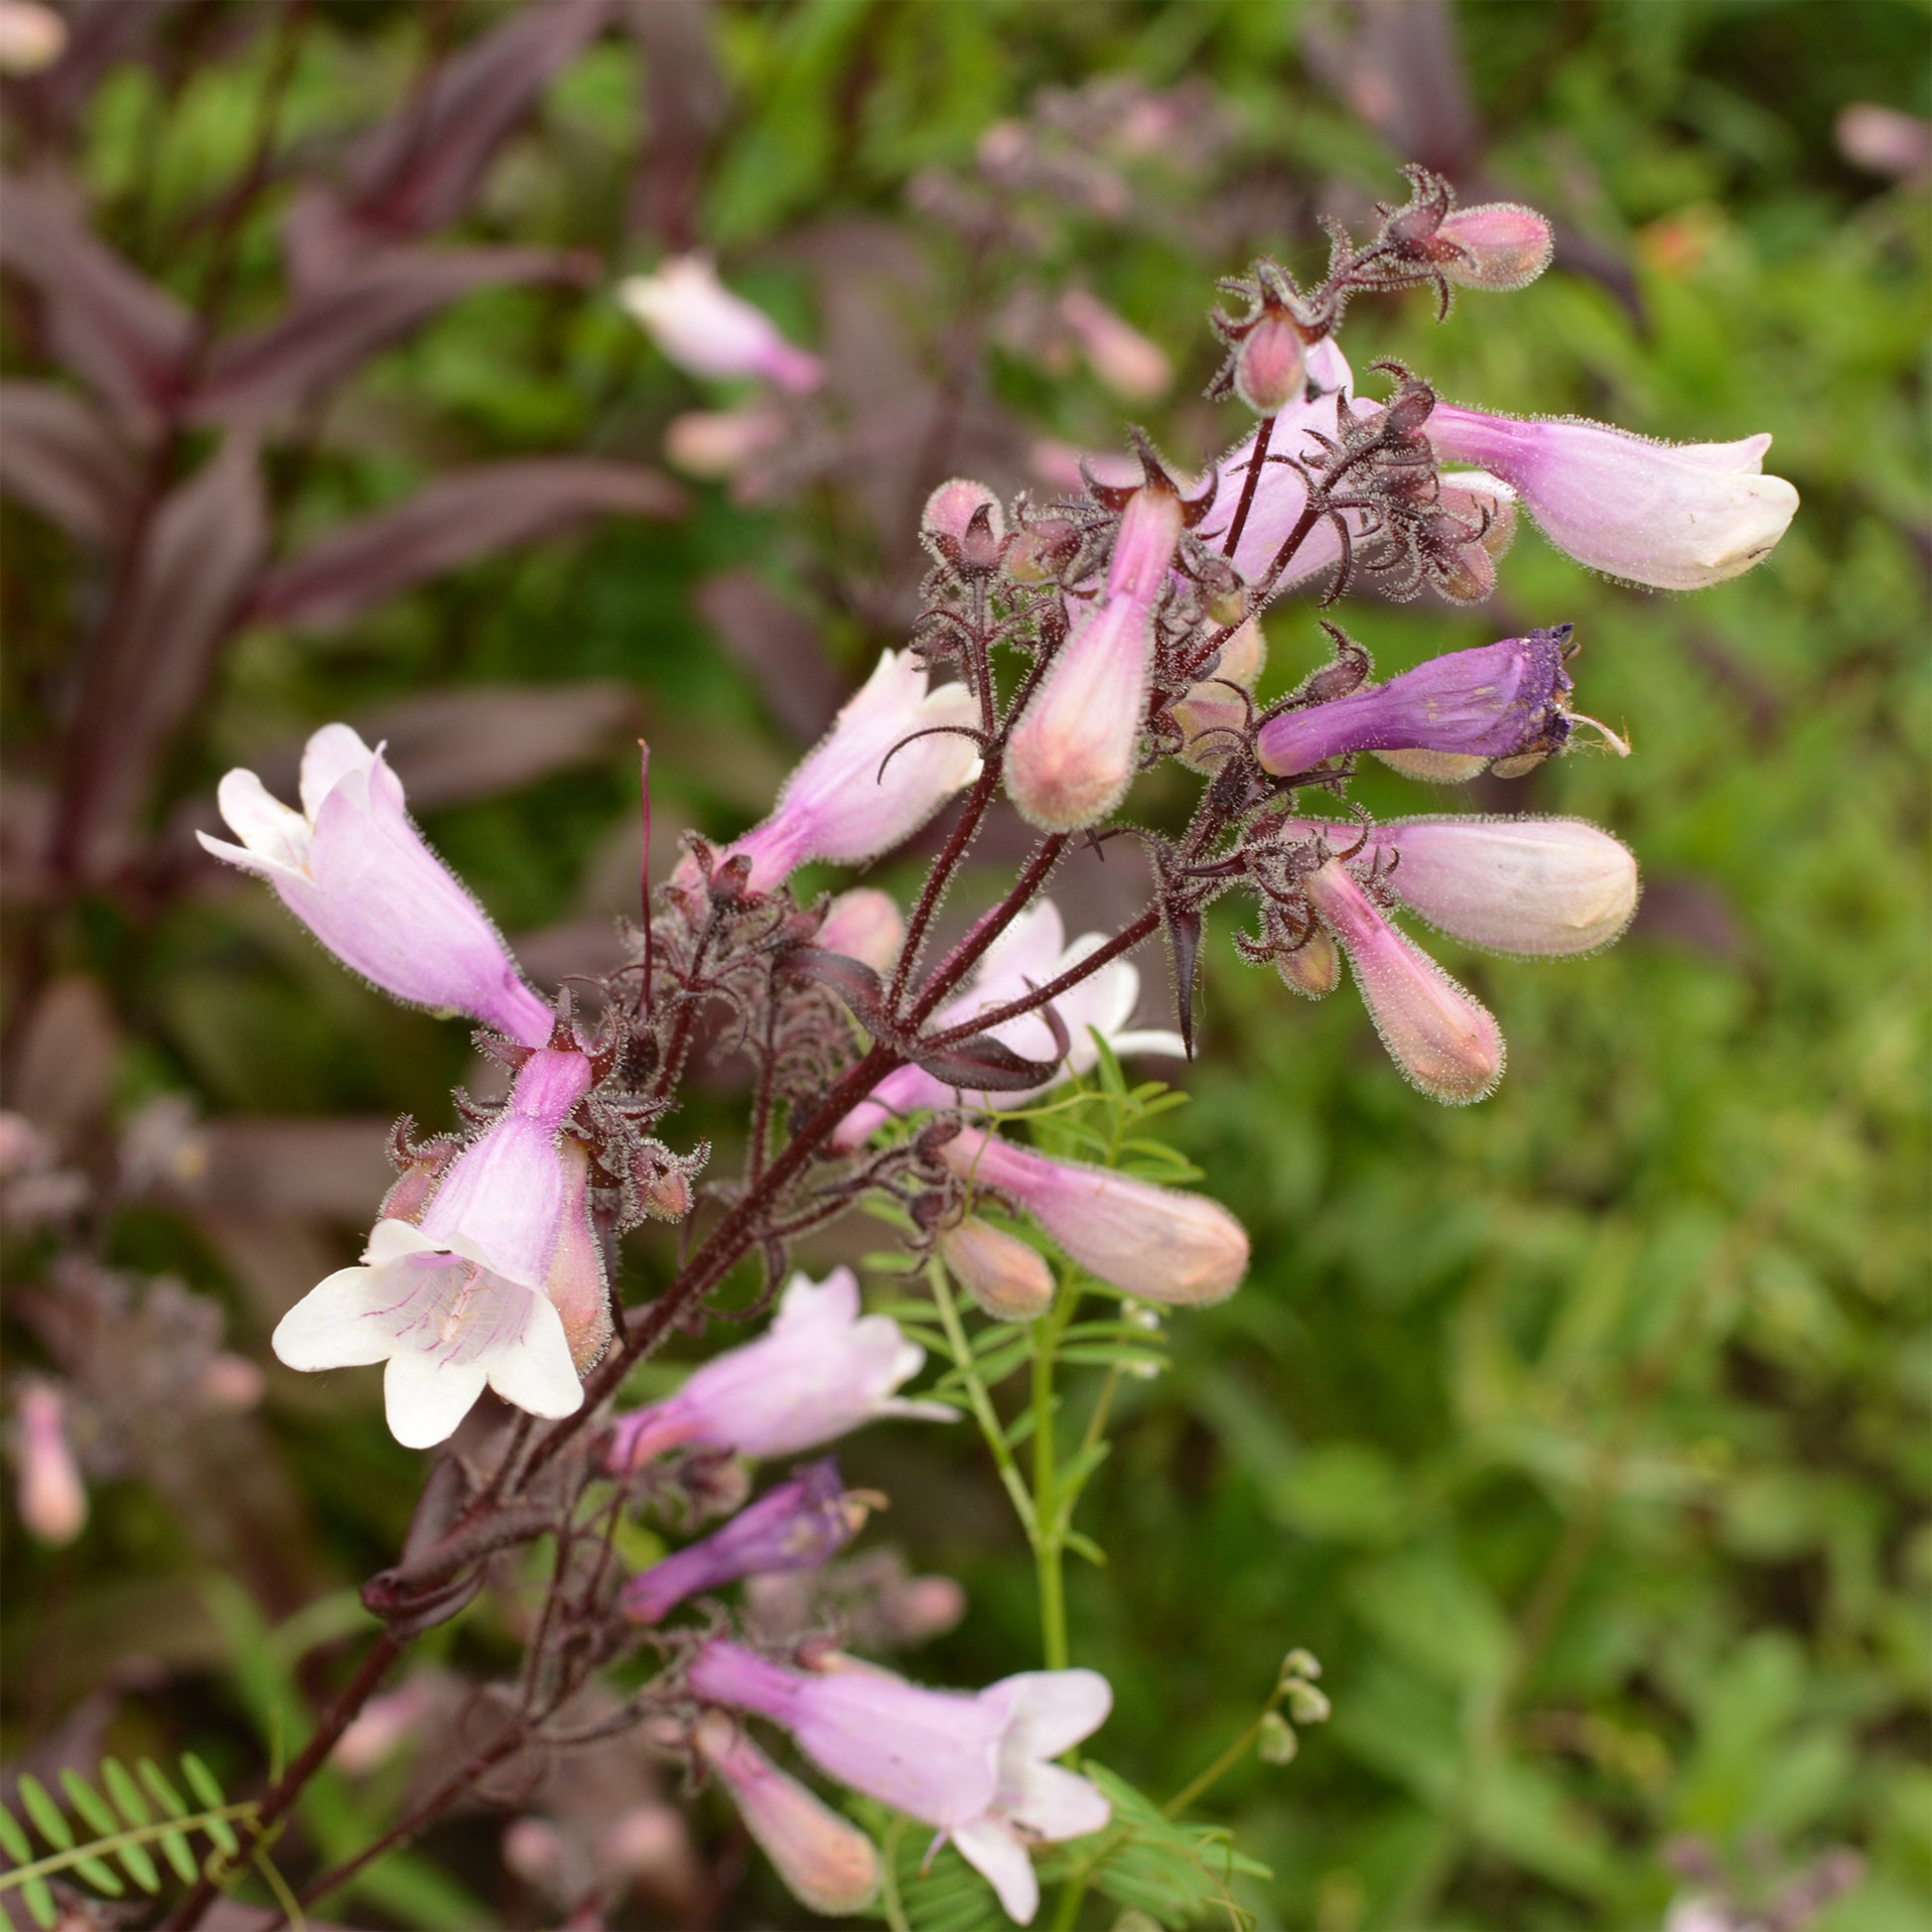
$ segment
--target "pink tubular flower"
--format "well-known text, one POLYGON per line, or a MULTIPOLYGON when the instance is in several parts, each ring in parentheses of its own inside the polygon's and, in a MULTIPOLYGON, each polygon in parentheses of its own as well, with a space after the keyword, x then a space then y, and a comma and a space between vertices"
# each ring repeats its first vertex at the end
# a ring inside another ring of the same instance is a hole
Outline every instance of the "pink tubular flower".
POLYGON ((904 932, 904 922, 897 904, 888 894, 875 888, 854 888, 834 897, 812 942, 821 949, 859 960, 881 974, 889 971, 897 960, 904 932))
POLYGON ((880 1857, 871 1839, 795 1780, 771 1764, 736 1722, 714 1709, 701 1718, 691 1740, 699 1757, 729 1791, 747 1827, 793 1896, 810 1910, 829 1917, 861 1913, 877 1893, 881 1880, 880 1857))
POLYGON ((1534 421, 1500 417, 1439 403, 1423 429, 1442 460, 1474 464, 1511 484, 1552 543, 1577 560, 1620 579, 1652 588, 1694 591, 1739 575, 1766 557, 1781 538, 1800 504, 1797 490, 1785 480, 1759 474, 1771 437, 1766 433, 1728 444, 1663 445, 1619 429, 1582 420, 1534 421))
POLYGON ((282 901, 339 959, 388 994, 412 1005, 467 1013, 527 1046, 549 1040, 555 1016, 522 980, 501 939, 472 897, 429 849, 407 814, 402 787, 381 757, 345 725, 333 723, 311 736, 301 764, 299 813, 279 803, 249 769, 230 770, 216 792, 222 816, 241 842, 239 846, 197 833, 206 851, 270 882, 282 901))
POLYGON ((1011 1918, 1026 1925, 1037 1910, 1038 1890, 1027 1847, 1089 1835, 1104 1828, 1112 1814, 1107 1800, 1089 1781, 1050 1761, 1099 1728, 1112 1707, 1107 1680, 1085 1669, 1028 1673, 1002 1680, 976 1696, 923 1689, 866 1666, 813 1676, 786 1670, 728 1642, 714 1640, 697 1653, 687 1680, 694 1697, 762 1715, 790 1730, 803 1750, 840 1782, 949 1834, 960 1853, 992 1882, 1011 1918))
POLYGON ((1362 888, 1337 860, 1330 859, 1304 880, 1304 889, 1316 912, 1346 953, 1359 991, 1388 1052, 1402 1071, 1418 1089, 1447 1104, 1467 1104, 1485 1097, 1501 1079, 1505 1045, 1495 1019, 1460 985, 1383 918, 1362 888))
POLYGON ((1573 729, 1568 700, 1574 684, 1564 666, 1573 626, 1567 624, 1478 648, 1447 653, 1385 682, 1325 703, 1282 711, 1262 724, 1255 745, 1265 769, 1282 776, 1312 770, 1329 759, 1357 751, 1421 750, 1478 759, 1532 758, 1563 750, 1573 729))
POLYGON ((656 1624, 686 1598, 751 1576, 818 1568, 845 1547, 862 1527, 869 1509, 865 1498, 845 1490, 835 1458, 825 1457, 748 1506, 716 1533, 677 1552, 631 1579, 620 1594, 622 1612, 632 1623, 656 1624))
MULTIPOLYGON (((1100 1057, 1092 1035, 1097 1031, 1117 1054, 1151 1052, 1182 1057, 1185 1049, 1177 1034, 1164 1030, 1135 1030, 1127 1026, 1139 1001, 1139 970, 1122 958, 1103 967, 1054 1002, 1066 1029, 1070 1047, 1062 1068, 1043 1087, 976 1096, 974 1104, 992 1108, 1022 1107, 1060 1079, 1089 1071, 1100 1057)), ((934 1017, 935 1029, 951 1028, 1009 1003, 1055 979, 1104 942, 1100 933, 1084 934, 1067 945, 1061 914, 1051 900, 1041 898, 1020 915, 989 951, 964 994, 934 1017)), ((904 1066, 888 1075, 837 1128, 834 1141, 841 1147, 855 1147, 888 1120, 919 1109, 956 1105, 959 1092, 917 1066, 904 1066)), ((1050 1027, 1036 1012, 994 1027, 993 1035, 1026 1058, 1052 1060, 1057 1050, 1050 1027)))
POLYGON ((771 815, 720 856, 751 858, 750 890, 770 893, 800 865, 816 860, 852 866, 875 858, 910 836, 977 774, 980 759, 973 740, 960 732, 978 727, 978 709, 964 684, 952 683, 928 692, 926 668, 912 651, 885 652, 867 684, 841 709, 829 733, 787 778, 771 815))
POLYGON ((1014 803, 1028 819, 1048 832, 1070 832, 1095 823, 1114 809, 1132 780, 1153 664, 1155 615, 1183 526, 1183 505, 1173 489, 1153 481, 1135 491, 1122 517, 1102 595, 1082 610, 1012 733, 1007 756, 1006 784, 1014 803))
POLYGON ((937 1243, 944 1262, 983 1312, 999 1320, 1031 1320, 1044 1313, 1051 1304, 1054 1290, 1053 1274, 1037 1251, 1022 1240, 975 1215, 941 1231, 937 1243))
POLYGON ((1429 256, 1450 283, 1498 293, 1519 290, 1538 278, 1548 265, 1553 254, 1553 232, 1547 217, 1521 205, 1497 203, 1452 209, 1430 240, 1429 256))
POLYGON ((606 1455, 607 1468, 621 1475, 672 1447, 693 1445, 760 1458, 793 1453, 831 1441, 882 1416, 951 1421, 955 1412, 943 1404, 897 1399, 895 1393, 920 1367, 925 1354, 886 1315, 862 1316, 858 1282, 849 1269, 838 1268, 820 1285, 798 1273, 788 1284, 769 1331, 759 1339, 719 1355, 696 1370, 675 1396, 621 1419, 606 1455))
POLYGON ((38 1378, 24 1382, 18 1393, 17 1450, 19 1459, 18 1509, 23 1524, 37 1541, 55 1548, 74 1542, 85 1526, 89 1507, 85 1486, 67 1432, 65 1398, 56 1384, 38 1378))
MULTIPOLYGON (((1584 821, 1563 818, 1466 816, 1384 821, 1369 834, 1369 851, 1394 855, 1397 864, 1382 877, 1387 891, 1436 928, 1463 942, 1510 954, 1545 957, 1569 956, 1594 951, 1617 938, 1633 916, 1639 897, 1639 870, 1634 856, 1618 839, 1584 821)), ((1336 850, 1354 844, 1357 829, 1348 825, 1311 824, 1336 850)))
POLYGON ((1174 1306, 1199 1306, 1226 1300, 1245 1277, 1250 1251, 1246 1234, 1228 1210, 1206 1196, 1165 1187, 1085 1165, 1056 1161, 968 1127, 943 1147, 941 1156, 959 1177, 996 1189, 1016 1201, 1073 1261, 1104 1283, 1141 1300, 1174 1306))
POLYGON ((1159 346, 1084 290, 1066 291, 1059 303, 1060 315, 1079 343, 1082 351, 1099 380, 1118 397, 1129 402, 1149 401, 1164 395, 1173 379, 1170 359, 1159 346))
POLYGON ((768 316, 722 286, 710 261, 700 254, 667 259, 654 275, 629 277, 618 286, 618 299, 626 312, 648 332, 666 357, 692 374, 712 378, 759 377, 785 389, 803 392, 816 388, 822 379, 822 365, 816 357, 786 342, 768 316))
POLYGON ((584 1197, 558 1145, 560 1126, 591 1085, 590 1062, 578 1052, 544 1050, 529 1055, 503 1113, 448 1168, 419 1225, 385 1218, 373 1228, 360 1265, 332 1274, 285 1315, 272 1336, 273 1351, 290 1368, 308 1371, 386 1362, 385 1399, 389 1428, 406 1448, 427 1448, 448 1439, 488 1384, 503 1400, 543 1418, 574 1414, 583 1400, 566 1320, 547 1293, 571 1213, 585 1215, 584 1197))

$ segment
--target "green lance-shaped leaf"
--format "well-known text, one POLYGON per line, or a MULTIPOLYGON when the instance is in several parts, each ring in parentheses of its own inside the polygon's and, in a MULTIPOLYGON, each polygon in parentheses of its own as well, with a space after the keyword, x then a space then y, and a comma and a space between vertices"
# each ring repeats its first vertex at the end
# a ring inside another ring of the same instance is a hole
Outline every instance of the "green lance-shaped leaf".
MULTIPOLYGON (((69 1767, 61 1773, 61 1782, 77 1816, 102 1840, 110 1838, 119 1832, 120 1824, 108 1803, 69 1767)), ((117 1873, 97 1857, 88 1856, 75 1859, 73 1869, 88 1884, 109 1896, 118 1897, 124 1895, 126 1887, 117 1873)))
POLYGON ((192 1751, 182 1752, 180 1762, 185 1778, 209 1815, 202 1821, 204 1828, 224 1856, 234 1857, 239 1851, 239 1839, 226 1819, 215 1815, 227 1801, 217 1781, 202 1759, 192 1751))
MULTIPOLYGON (((152 1811, 131 1774, 117 1759, 109 1756, 101 1761, 99 1776, 120 1815, 130 1829, 138 1831, 152 1823, 152 1811)), ((114 1854, 120 1865, 141 1889, 151 1894, 159 1892, 161 1881, 159 1871, 145 1846, 139 1843, 121 1843, 116 1846, 114 1854)))
MULTIPOLYGON (((176 1819, 187 1818, 189 1809, 186 1802, 154 1761, 144 1757, 137 1762, 138 1777, 164 1812, 176 1819)), ((199 1877, 200 1866, 185 1832, 170 1832, 160 1839, 161 1848, 172 1868, 183 1881, 192 1884, 199 1877)))

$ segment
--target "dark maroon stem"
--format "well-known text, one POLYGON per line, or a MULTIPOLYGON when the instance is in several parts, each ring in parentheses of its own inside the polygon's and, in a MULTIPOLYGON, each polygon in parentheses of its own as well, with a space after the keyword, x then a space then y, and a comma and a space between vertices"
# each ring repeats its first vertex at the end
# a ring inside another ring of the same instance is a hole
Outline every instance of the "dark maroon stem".
POLYGON ((1222 544, 1223 558, 1232 559, 1242 535, 1258 490, 1258 484, 1266 462, 1276 418, 1271 414, 1260 419, 1239 502, 1222 544))
POLYGON ((920 1044, 935 1049, 1040 1009, 1090 977, 1095 971, 1137 946, 1159 929, 1162 920, 1158 908, 1150 908, 1115 936, 1054 979, 1009 1003, 977 1015, 955 1027, 925 1037, 920 1044))

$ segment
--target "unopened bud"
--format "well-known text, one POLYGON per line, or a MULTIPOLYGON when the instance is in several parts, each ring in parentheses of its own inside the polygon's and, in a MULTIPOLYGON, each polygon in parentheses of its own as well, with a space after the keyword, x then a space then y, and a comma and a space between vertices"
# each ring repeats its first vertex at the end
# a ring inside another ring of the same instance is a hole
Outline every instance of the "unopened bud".
POLYGON ((36 1380, 24 1384, 18 1396, 19 1514, 30 1534, 44 1544, 60 1548, 77 1539, 86 1524, 88 1505, 85 1487, 67 1433, 66 1404, 62 1390, 51 1382, 36 1380))
POLYGON ((1231 379, 1237 396, 1259 416, 1271 417, 1303 399, 1307 374, 1307 350, 1302 333, 1288 313, 1270 307, 1241 340, 1232 356, 1231 379))
POLYGON ((883 974, 895 965, 905 930, 898 907, 889 895, 875 888, 854 888, 834 897, 813 941, 821 949, 856 959, 883 974))
POLYGON ((783 417, 769 406, 755 403, 736 410, 684 412, 671 420, 664 433, 664 454, 672 466, 685 474, 708 482, 738 476, 759 458, 781 445, 787 433, 783 417))
POLYGON ((1308 998, 1319 999, 1334 991, 1339 979, 1339 957, 1334 941, 1325 929, 1317 927, 1305 942, 1291 951, 1277 955, 1275 962, 1279 977, 1288 988, 1308 998))
POLYGON ((210 1409, 230 1413, 242 1413, 257 1407, 265 1392, 265 1375, 255 1362, 229 1351, 217 1351, 203 1366, 198 1385, 203 1400, 210 1409))
POLYGON ((1164 394, 1173 381, 1172 365, 1164 350, 1085 291, 1071 290, 1061 297, 1060 313, 1100 381, 1123 401, 1150 401, 1164 394))
POLYGON ((929 539, 945 539, 952 547, 952 555, 934 543, 935 553, 945 562, 961 561, 970 569, 987 572, 999 565, 1006 528, 1004 511, 996 494, 985 483, 957 479, 939 486, 929 497, 921 517, 922 533, 929 539))
POLYGON ((1287 1694, 1290 1711, 1295 1721, 1305 1725, 1327 1722, 1331 1714, 1331 1706, 1325 1694, 1311 1684, 1298 1679, 1290 1684, 1287 1694))
POLYGON ((999 1320, 1031 1320, 1044 1313, 1053 1301, 1054 1283, 1051 1271, 1035 1248, 977 1216, 969 1216, 939 1236, 939 1248, 944 1261, 981 1311, 999 1320))
POLYGON ((1548 218, 1524 206, 1498 203, 1458 208, 1445 218, 1428 247, 1429 256, 1449 281, 1466 287, 1499 292, 1521 289, 1539 277, 1552 260, 1553 234, 1548 218))
POLYGON ((1311 1681, 1319 1680, 1322 1674, 1322 1667, 1311 1651, 1298 1646, 1290 1651, 1284 1661, 1281 1675, 1286 1678, 1300 1677, 1311 1681))
POLYGON ((692 1187, 689 1163, 682 1162, 657 1141, 646 1141, 630 1155, 629 1169, 638 1206, 650 1218, 673 1222, 683 1221, 692 1207, 692 1187))
POLYGON ((627 1811, 598 1837, 594 1853, 598 1865, 661 1895, 680 1896, 689 1890, 698 1870, 689 1829, 681 1810, 661 1800, 650 1800, 627 1811))
POLYGON ((330 1762, 338 1769, 354 1777, 374 1770, 418 1731, 434 1708, 437 1679, 434 1673, 419 1673, 393 1691, 371 1699, 343 1732, 330 1755, 330 1762))
POLYGON ((53 66, 65 52, 69 34, 66 22, 57 11, 34 0, 0 0, 0 71, 14 76, 38 73, 53 66))
POLYGON ((1497 582, 1494 562, 1479 542, 1458 548, 1447 565, 1431 570, 1431 580, 1442 595, 1452 602, 1463 604, 1480 603, 1493 594, 1497 582))
POLYGON ((1270 1765, 1283 1766, 1293 1762, 1299 1752, 1299 1740, 1293 1727, 1280 1712, 1271 1710, 1262 1717, 1256 1747, 1258 1756, 1270 1765))
POLYGON ((1512 546, 1517 526, 1517 498, 1513 487, 1482 471, 1455 472, 1440 479, 1439 506, 1468 528, 1478 532, 1477 542, 1493 560, 1501 560, 1512 546))
POLYGON ((547 1890, 560 1886, 566 1865, 566 1850, 562 1836, 556 1826, 541 1817, 527 1816, 513 1821, 503 1832, 500 1849, 504 1865, 527 1885, 547 1890))
POLYGON ((563 1135, 558 1150, 563 1175, 563 1198, 559 1218, 559 1233, 546 1284, 546 1295, 560 1315, 575 1367, 582 1373, 602 1357, 614 1332, 602 1246, 591 1223, 588 1201, 590 1154, 586 1144, 572 1135, 563 1135))
POLYGON ((1504 1043, 1496 1021, 1479 1002, 1384 918, 1354 879, 1332 858, 1307 877, 1303 886, 1315 909, 1347 952, 1355 981, 1385 1046, 1401 1071, 1422 1091, 1448 1104, 1462 1105, 1481 1099, 1496 1086, 1504 1066, 1504 1043))
POLYGON ((746 1825, 792 1894, 812 1911, 833 1917, 861 1912, 877 1893, 881 1878, 880 1857, 871 1839, 800 1784, 770 1763, 734 1720, 714 1709, 703 1716, 692 1738, 698 1755, 730 1793, 746 1825))

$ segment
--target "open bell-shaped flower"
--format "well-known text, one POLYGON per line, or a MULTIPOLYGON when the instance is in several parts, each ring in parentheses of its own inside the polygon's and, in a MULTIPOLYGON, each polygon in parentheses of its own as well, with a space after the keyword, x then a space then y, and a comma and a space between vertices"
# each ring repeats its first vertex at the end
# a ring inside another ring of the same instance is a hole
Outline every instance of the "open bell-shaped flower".
POLYGON ((542 1045, 552 1035, 554 1013, 523 981, 508 951, 481 908, 425 843, 406 812, 403 788, 382 758, 345 725, 333 723, 311 736, 302 760, 299 813, 272 797, 252 770, 233 769, 219 782, 217 802, 239 845, 197 833, 208 853, 268 881, 287 907, 344 963, 398 1000, 434 1009, 467 1013, 524 1045, 542 1045))
MULTIPOLYGON (((1166 1030, 1133 1028, 1129 1025, 1140 998, 1139 970, 1124 958, 1108 963, 1053 1002, 1065 1028, 1070 1050, 1052 1080, 1039 1087, 974 1096, 974 1104, 992 1109, 1023 1106, 1060 1080, 1085 1073, 1099 1062, 1096 1031, 1116 1054, 1155 1053, 1182 1057, 1185 1049, 1177 1034, 1166 1030)), ((1062 916, 1052 899, 1039 899, 1019 915, 990 949, 962 995, 939 1011, 931 1025, 940 1032, 1002 1007, 1058 978, 1105 941, 1093 932, 1066 943, 1062 916)), ((834 1141, 841 1147, 856 1147, 888 1120, 921 1109, 955 1105, 959 1091, 918 1066, 906 1065, 890 1074, 839 1124, 834 1141)), ((1059 1046, 1047 1022, 1035 1011, 993 1027, 990 1033, 1024 1058, 1052 1062, 1059 1046)))
POLYGON ((1158 1185, 1095 1167, 1054 1160, 969 1126, 943 1145, 941 1157, 960 1178, 995 1189, 1019 1204, 1072 1260, 1104 1283, 1141 1300, 1174 1306, 1199 1306, 1226 1300, 1245 1277, 1250 1251, 1247 1235, 1228 1209, 1206 1196, 1158 1185))
POLYGON ((886 1315, 862 1315, 858 1281, 849 1269, 837 1268, 819 1285, 801 1273, 791 1279, 767 1333, 716 1357, 696 1369, 676 1395, 620 1419, 606 1455, 607 1468, 621 1475, 673 1447, 693 1445, 760 1458, 792 1453, 824 1444, 883 1416, 951 1421, 957 1412, 943 1404, 897 1399, 895 1392, 919 1369, 925 1354, 886 1315))
POLYGON ((852 1665, 817 1674, 789 1671, 728 1641, 713 1640, 692 1661, 686 1682, 693 1697, 764 1716, 788 1729, 808 1756, 839 1781, 949 1835, 963 1857, 992 1881, 1010 1918, 1029 1924, 1039 1901, 1029 1846, 1089 1835, 1106 1827, 1112 1812, 1107 1800, 1089 1781, 1051 1761, 1104 1724, 1113 1700, 1105 1679, 1084 1669, 1028 1673, 1002 1680, 976 1696, 920 1688, 875 1668, 852 1665))
POLYGON ((880 1889, 882 1867, 878 1849, 864 1832, 828 1807, 802 1784, 774 1766, 735 1720, 715 1708, 702 1716, 691 1738, 698 1757, 730 1794, 750 1832, 793 1896, 811 1912, 843 1918, 863 1912, 880 1889))
POLYGON ((969 733, 979 725, 978 709, 966 685, 954 682, 929 691, 926 666, 910 649, 885 653, 865 686, 842 708, 828 734, 786 779, 771 815, 721 854, 721 860, 742 856, 751 860, 750 891, 772 892, 799 866, 815 860, 855 866, 892 849, 915 832, 979 772, 979 753, 969 733))
POLYGON ((1581 420, 1523 421, 1439 403, 1423 430, 1444 461, 1473 464, 1510 484, 1551 542, 1577 560, 1620 579, 1652 588, 1695 591, 1742 574, 1769 555, 1795 516, 1800 495, 1789 482, 1760 472, 1771 438, 1767 433, 1725 444, 1667 445, 1606 425, 1581 420))
MULTIPOLYGON (((359 1265, 331 1275, 283 1316, 271 1339, 276 1355, 291 1368, 312 1371, 386 1362, 385 1401, 390 1430, 408 1448, 429 1448, 451 1436, 487 1384, 505 1401, 545 1419, 573 1414, 583 1402, 570 1330, 550 1292, 561 1252, 571 1240, 590 1239, 582 1184, 559 1146, 561 1125, 591 1086, 590 1062, 577 1052, 539 1050, 525 1060, 503 1112, 445 1172, 419 1224, 389 1217, 376 1222, 359 1265)), ((573 1306, 580 1344, 597 1324, 573 1306)))
POLYGON ((1487 1095, 1502 1077, 1505 1045, 1496 1021, 1479 1002, 1384 918, 1365 891, 1338 860, 1330 858, 1301 882, 1311 904, 1347 956, 1358 989, 1391 1058, 1415 1087, 1448 1105, 1468 1104, 1487 1095))

